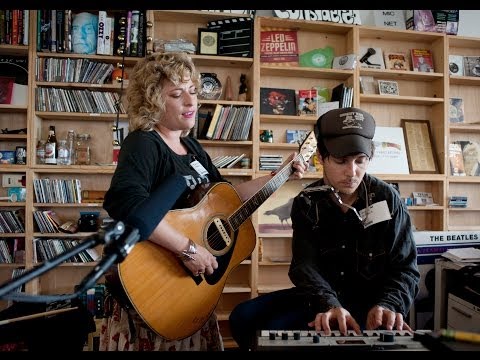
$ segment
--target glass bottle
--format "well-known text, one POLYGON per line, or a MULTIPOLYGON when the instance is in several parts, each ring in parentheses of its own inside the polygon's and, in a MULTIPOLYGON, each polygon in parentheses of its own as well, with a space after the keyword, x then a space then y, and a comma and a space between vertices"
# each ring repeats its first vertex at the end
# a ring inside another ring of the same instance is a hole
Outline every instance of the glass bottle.
POLYGON ((45 164, 45 150, 46 140, 41 140, 43 139, 39 140, 36 149, 36 163, 39 164, 45 164))
POLYGON ((60 165, 66 165, 68 164, 69 152, 67 148, 67 140, 59 140, 58 143, 58 155, 57 164, 60 165))
POLYGON ((75 143, 76 135, 74 130, 68 130, 67 137, 67 144, 66 144, 68 152, 67 165, 74 165, 75 163, 74 151, 75 149, 75 143))
POLYGON ((57 164, 58 149, 57 148, 57 140, 55 132, 55 126, 50 126, 49 128, 49 132, 45 147, 45 163, 48 164, 57 164))
POLYGON ((88 134, 77 134, 76 138, 75 157, 75 164, 78 165, 90 165, 91 158, 90 157, 90 144, 89 146, 90 135, 88 134))

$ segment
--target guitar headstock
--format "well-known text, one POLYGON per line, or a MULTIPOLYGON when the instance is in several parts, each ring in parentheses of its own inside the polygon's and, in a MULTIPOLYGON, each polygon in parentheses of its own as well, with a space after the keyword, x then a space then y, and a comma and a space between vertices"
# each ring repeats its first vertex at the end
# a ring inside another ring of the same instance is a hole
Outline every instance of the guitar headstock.
POLYGON ((306 137, 300 146, 299 150, 299 154, 303 159, 306 164, 312 156, 316 152, 317 142, 314 131, 311 131, 306 137))

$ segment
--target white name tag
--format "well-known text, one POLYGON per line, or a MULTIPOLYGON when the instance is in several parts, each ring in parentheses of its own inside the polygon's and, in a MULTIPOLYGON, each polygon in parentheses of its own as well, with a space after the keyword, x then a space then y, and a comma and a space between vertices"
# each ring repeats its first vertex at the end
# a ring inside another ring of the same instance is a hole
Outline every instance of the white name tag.
POLYGON ((208 172, 198 160, 195 160, 190 164, 192 167, 200 176, 204 176, 208 174, 208 172))
POLYGON ((381 201, 370 205, 367 209, 363 209, 359 211, 360 215, 364 221, 363 225, 365 229, 374 224, 391 219, 391 216, 386 200, 381 201))

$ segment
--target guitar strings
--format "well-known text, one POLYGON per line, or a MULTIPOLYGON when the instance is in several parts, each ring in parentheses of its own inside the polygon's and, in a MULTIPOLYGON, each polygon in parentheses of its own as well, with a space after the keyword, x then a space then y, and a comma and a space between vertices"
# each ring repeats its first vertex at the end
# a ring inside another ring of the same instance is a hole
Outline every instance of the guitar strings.
MULTIPOLYGON (((301 153, 300 153, 285 166, 254 195, 249 199, 238 209, 226 219, 228 225, 227 234, 229 235, 229 230, 236 231, 245 221, 255 210, 259 207, 257 200, 258 195, 263 195, 263 203, 279 186, 276 186, 274 190, 271 185, 281 178, 282 179, 286 176, 287 181, 292 171, 293 163, 298 160, 302 161, 305 165, 307 162, 301 153), (251 210, 246 212, 245 209, 251 210)), ((213 235, 207 236, 207 241, 209 246, 215 249, 224 243, 223 237, 217 229, 216 229, 213 235)), ((313 153, 315 147, 309 151, 313 153)), ((280 186, 285 182, 282 180, 280 186)), ((302 146, 303 149, 306 146, 302 146)))

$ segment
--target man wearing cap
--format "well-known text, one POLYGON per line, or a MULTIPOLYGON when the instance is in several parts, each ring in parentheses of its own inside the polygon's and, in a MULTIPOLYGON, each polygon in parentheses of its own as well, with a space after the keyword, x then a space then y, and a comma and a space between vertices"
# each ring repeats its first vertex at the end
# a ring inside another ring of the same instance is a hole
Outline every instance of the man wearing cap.
POLYGON ((368 112, 351 107, 331 110, 320 117, 315 126, 319 159, 323 167, 323 177, 305 188, 294 200, 291 213, 293 231, 292 244, 292 259, 288 274, 295 287, 265 294, 237 305, 230 315, 230 326, 233 337, 242 350, 253 348, 257 330, 296 330, 309 329, 328 333, 335 329, 346 335, 347 330, 352 330, 359 334, 362 329, 411 330, 406 322, 406 318, 418 290, 419 275, 416 249, 413 237, 410 216, 398 192, 390 185, 366 172, 374 151, 375 120, 368 112))

